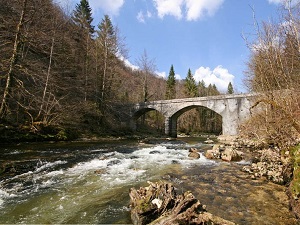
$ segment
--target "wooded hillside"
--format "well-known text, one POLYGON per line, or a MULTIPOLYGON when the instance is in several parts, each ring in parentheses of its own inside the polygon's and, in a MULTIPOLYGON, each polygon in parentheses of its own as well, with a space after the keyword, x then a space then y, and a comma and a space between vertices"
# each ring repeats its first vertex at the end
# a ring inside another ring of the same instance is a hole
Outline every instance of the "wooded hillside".
MULTIPOLYGON (((198 84, 193 80, 174 81, 169 87, 166 80, 155 75, 155 64, 147 55, 146 50, 138 61, 139 70, 134 70, 125 65, 123 58, 127 55, 126 45, 119 29, 113 25, 109 17, 104 15, 102 21, 94 21, 88 1, 82 0, 76 6, 71 15, 67 15, 62 9, 51 0, 0 0, 0 44, 1 48, 0 63, 0 130, 3 138, 10 136, 9 127, 13 127, 20 131, 58 136, 61 139, 67 139, 70 134, 77 136, 82 133, 104 134, 110 132, 120 131, 120 122, 116 116, 114 105, 139 102, 152 100, 202 96, 220 93, 213 84, 206 87, 204 83, 198 84), (93 24, 97 24, 96 28, 93 24)), ((220 118, 215 120, 216 114, 199 109, 198 111, 190 112, 183 116, 179 126, 182 131, 186 132, 196 131, 190 124, 196 119, 202 128, 197 127, 197 131, 220 132, 220 118), (204 125, 199 118, 207 114, 219 125, 204 125)), ((154 128, 161 129, 163 125, 162 117, 151 114, 146 118, 142 118, 143 122, 147 119, 154 128)))

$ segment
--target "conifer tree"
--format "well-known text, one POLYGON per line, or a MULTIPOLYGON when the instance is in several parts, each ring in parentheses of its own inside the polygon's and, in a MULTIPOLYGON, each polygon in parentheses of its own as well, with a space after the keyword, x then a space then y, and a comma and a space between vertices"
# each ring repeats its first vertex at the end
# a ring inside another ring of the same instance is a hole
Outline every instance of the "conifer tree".
POLYGON ((205 84, 204 80, 201 80, 198 84, 199 93, 199 97, 202 97, 207 95, 206 85, 205 84))
POLYGON ((197 97, 198 95, 198 91, 197 87, 196 82, 192 74, 190 68, 188 71, 187 77, 186 77, 184 85, 185 89, 185 94, 189 97, 197 97))
POLYGON ((172 99, 176 98, 176 82, 174 68, 172 64, 171 66, 168 78, 166 84, 167 84, 166 89, 166 99, 172 99))
POLYGON ((233 86, 231 82, 229 82, 227 90, 227 94, 233 94, 234 93, 233 86))
POLYGON ((94 32, 94 26, 92 26, 92 22, 93 20, 90 6, 88 0, 81 0, 75 7, 75 9, 73 13, 72 20, 79 26, 85 30, 86 30, 90 33, 88 34, 93 34, 94 32))
POLYGON ((84 60, 83 64, 82 69, 84 76, 84 92, 85 94, 84 99, 86 102, 87 98, 88 81, 89 67, 89 56, 91 37, 95 31, 94 32, 94 27, 92 24, 93 19, 92 17, 91 8, 90 8, 88 0, 81 0, 76 6, 74 11, 73 12, 72 20, 74 21, 76 25, 78 25, 80 29, 83 29, 83 32, 85 36, 85 54, 81 60, 84 60))

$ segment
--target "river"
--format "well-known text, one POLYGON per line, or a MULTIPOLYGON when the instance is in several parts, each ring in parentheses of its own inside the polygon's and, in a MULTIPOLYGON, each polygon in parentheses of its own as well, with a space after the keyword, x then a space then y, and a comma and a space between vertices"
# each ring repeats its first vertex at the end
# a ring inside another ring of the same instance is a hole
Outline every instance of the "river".
POLYGON ((30 224, 43 224, 47 223, 56 224, 130 224, 129 198, 128 194, 131 187, 147 186, 147 181, 167 180, 172 182, 179 193, 189 190, 199 199, 201 203, 207 205, 207 210, 216 215, 240 224, 296 224, 296 221, 289 209, 284 187, 270 183, 265 180, 253 180, 241 171, 242 166, 251 162, 229 163, 212 161, 205 158, 203 152, 206 147, 200 140, 178 140, 164 141, 147 144, 130 141, 117 140, 100 142, 50 143, 25 144, 4 146, 0 147, 1 156, 0 160, 2 171, 0 183, 0 224, 13 224, 17 223, 30 224), (188 150, 191 146, 202 150, 200 159, 188 159, 188 150))

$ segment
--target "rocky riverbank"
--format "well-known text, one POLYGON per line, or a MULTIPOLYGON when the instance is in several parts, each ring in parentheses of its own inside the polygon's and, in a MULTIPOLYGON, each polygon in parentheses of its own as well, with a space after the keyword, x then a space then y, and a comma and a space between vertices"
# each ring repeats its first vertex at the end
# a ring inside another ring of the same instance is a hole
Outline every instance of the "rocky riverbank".
POLYGON ((300 219, 300 149, 299 145, 289 149, 279 149, 278 147, 262 143, 236 138, 227 141, 221 140, 222 144, 217 144, 213 146, 212 150, 206 150, 206 158, 228 161, 238 161, 244 159, 252 163, 249 165, 245 165, 242 170, 247 173, 251 179, 266 179, 274 183, 286 186, 287 188, 287 194, 290 200, 290 206, 296 217, 300 219))

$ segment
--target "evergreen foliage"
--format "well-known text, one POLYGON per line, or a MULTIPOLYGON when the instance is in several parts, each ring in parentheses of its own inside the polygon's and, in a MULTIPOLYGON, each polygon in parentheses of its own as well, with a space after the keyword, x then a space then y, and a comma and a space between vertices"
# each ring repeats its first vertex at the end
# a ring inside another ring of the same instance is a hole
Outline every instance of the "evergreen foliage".
POLYGON ((92 16, 91 9, 88 0, 81 0, 80 3, 76 4, 75 9, 73 13, 72 20, 79 26, 85 30, 86 30, 91 34, 95 33, 94 32, 94 27, 92 24, 93 19, 92 16))
POLYGON ((170 70, 166 83, 166 99, 172 99, 176 98, 176 82, 174 68, 172 64, 170 70))
POLYGON ((187 97, 197 97, 198 95, 198 90, 195 79, 194 78, 192 74, 190 68, 188 71, 187 77, 186 77, 184 85, 185 89, 185 93, 187 97))
POLYGON ((227 94, 233 94, 234 92, 233 86, 231 82, 229 82, 227 90, 227 94))
POLYGON ((202 80, 198 83, 199 97, 207 96, 207 92, 205 82, 202 80))

